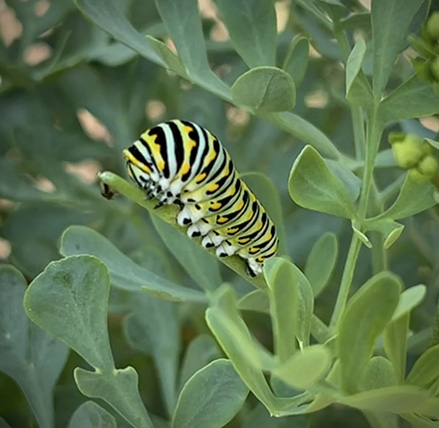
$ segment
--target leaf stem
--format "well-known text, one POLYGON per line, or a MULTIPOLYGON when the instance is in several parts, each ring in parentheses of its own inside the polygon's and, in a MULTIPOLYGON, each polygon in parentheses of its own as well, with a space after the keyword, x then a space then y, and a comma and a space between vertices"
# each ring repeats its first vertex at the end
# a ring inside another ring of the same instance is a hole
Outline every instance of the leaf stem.
POLYGON ((353 234, 348 252, 338 293, 334 309, 330 323, 330 330, 336 330, 345 309, 347 301, 349 296, 349 292, 353 277, 357 260, 361 246, 361 242, 357 235, 353 234))

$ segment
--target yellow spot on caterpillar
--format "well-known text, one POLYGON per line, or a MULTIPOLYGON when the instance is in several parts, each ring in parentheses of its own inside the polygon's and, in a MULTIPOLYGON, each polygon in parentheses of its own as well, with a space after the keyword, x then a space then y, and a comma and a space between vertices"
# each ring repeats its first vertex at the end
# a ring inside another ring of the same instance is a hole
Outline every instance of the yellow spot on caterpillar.
POLYGON ((249 242, 250 240, 250 238, 239 238, 238 241, 239 244, 245 244, 249 242))
POLYGON ((226 223, 228 220, 228 218, 226 217, 220 217, 217 219, 217 223, 220 224, 226 223))
MULTIPOLYGON (((125 160, 131 163, 146 173, 149 174, 151 173, 151 169, 147 166, 142 163, 129 152, 129 150, 124 150, 123 153, 125 160)), ((130 176, 131 177, 132 177, 131 173, 130 176)))
POLYGON ((218 202, 211 202, 211 210, 216 210, 220 208, 221 208, 222 204, 218 202))
POLYGON ((182 175, 187 174, 190 169, 190 165, 186 163, 184 164, 183 164, 180 171, 182 175))
POLYGON ((228 234, 231 235, 232 235, 238 232, 239 230, 240 229, 236 227, 234 228, 229 228, 228 230, 228 234))
POLYGON ((193 130, 193 128, 189 126, 184 126, 184 131, 188 134, 192 132, 193 130))
POLYGON ((162 160, 161 160, 157 162, 157 166, 161 172, 162 171, 163 171, 165 166, 165 162, 162 160))
POLYGON ((206 173, 203 173, 199 175, 198 176, 196 179, 196 183, 199 183, 206 178, 206 173))
POLYGON ((208 189, 209 192, 213 192, 219 188, 219 185, 216 183, 214 183, 210 185, 208 189))
POLYGON ((253 247, 249 249, 249 253, 252 254, 254 254, 258 252, 260 250, 256 247, 253 247))
POLYGON ((192 140, 189 140, 188 143, 189 150, 190 148, 191 150, 196 147, 197 144, 196 141, 192 140))

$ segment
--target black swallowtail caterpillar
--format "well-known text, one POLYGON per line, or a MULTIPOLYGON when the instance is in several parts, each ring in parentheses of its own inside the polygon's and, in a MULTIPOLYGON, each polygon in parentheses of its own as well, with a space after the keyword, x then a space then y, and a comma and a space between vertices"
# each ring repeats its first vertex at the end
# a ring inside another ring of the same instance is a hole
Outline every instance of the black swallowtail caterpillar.
POLYGON ((190 237, 202 236, 202 244, 205 248, 216 247, 216 256, 223 257, 236 254, 247 261, 247 271, 250 276, 261 274, 264 261, 277 254, 278 242, 275 226, 255 196, 242 180, 237 172, 229 155, 216 137, 204 128, 192 122, 180 120, 173 120, 158 125, 144 132, 132 146, 124 151, 129 176, 141 188, 145 190, 148 197, 159 199, 157 207, 167 204, 177 204, 182 208, 177 217, 178 225, 188 226, 187 233, 190 237))

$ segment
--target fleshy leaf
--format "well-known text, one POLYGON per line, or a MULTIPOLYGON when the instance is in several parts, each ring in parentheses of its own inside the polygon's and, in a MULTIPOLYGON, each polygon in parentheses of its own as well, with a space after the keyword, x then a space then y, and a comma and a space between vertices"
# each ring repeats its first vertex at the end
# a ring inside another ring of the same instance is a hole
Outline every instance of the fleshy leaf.
POLYGON ((407 340, 409 329, 409 315, 408 313, 390 322, 384 330, 383 337, 384 348, 386 353, 394 368, 399 383, 402 383, 405 375, 407 352, 407 340))
POLYGON ((398 304, 392 317, 393 322, 394 321, 410 312, 422 302, 426 294, 427 290, 425 285, 420 284, 404 290, 400 297, 398 304))
POLYGON ((373 277, 362 286, 349 302, 347 306, 340 324, 337 344, 340 361, 340 371, 343 388, 348 392, 352 393, 359 389, 357 385, 372 355, 376 339, 390 321, 398 303, 401 287, 400 279, 386 271, 373 277))
POLYGON ((149 270, 136 264, 129 258, 120 252, 111 242, 95 231, 86 227, 80 226, 72 226, 63 233, 60 252, 66 256, 85 254, 92 255, 100 259, 108 268, 111 277, 111 281, 113 285, 119 288, 130 291, 137 291, 144 289, 163 298, 179 301, 189 301, 202 302, 206 300, 204 294, 199 291, 179 286, 161 277, 149 270))
POLYGON ((110 346, 107 327, 107 309, 110 284, 108 271, 103 263, 94 257, 88 256, 73 256, 49 264, 45 270, 32 282, 26 291, 24 299, 25 310, 30 319, 42 328, 61 340, 83 357, 89 364, 96 368, 111 370, 115 367, 110 346))
POLYGON ((176 394, 176 381, 178 365, 178 359, 180 351, 179 334, 179 327, 174 303, 146 293, 134 293, 131 304, 132 312, 124 319, 123 326, 124 332, 128 341, 133 348, 145 353, 150 354, 153 358, 160 383, 164 401, 169 415, 173 413, 177 399, 176 394))
POLYGON ((205 367, 196 372, 186 383, 181 392, 173 418, 172 423, 172 428, 190 428, 198 426, 205 428, 220 428, 227 424, 235 415, 243 405, 248 393, 248 389, 236 372, 229 360, 220 359, 212 362, 205 367))
POLYGON ((305 74, 308 62, 309 56, 309 43, 307 38, 302 36, 296 36, 292 41, 287 54, 282 68, 291 75, 296 85, 299 86, 302 81, 305 74))
POLYGON ((32 410, 39 425, 43 427, 52 427, 54 423, 53 394, 53 388, 68 356, 68 349, 60 342, 28 320, 23 309, 23 299, 27 284, 25 279, 21 273, 13 267, 8 265, 2 265, 0 269, 0 305, 2 309, 0 313, 0 370, 15 380, 23 392, 32 410))
POLYGON ((234 0, 218 0, 216 3, 218 7, 221 17, 228 30, 232 45, 250 68, 261 66, 275 66, 276 41, 277 30, 276 27, 276 16, 273 3, 262 0, 241 0, 238 2, 234 0))
POLYGON ((307 347, 295 354, 283 364, 274 370, 273 374, 297 389, 306 389, 322 378, 327 372, 330 366, 331 358, 330 352, 323 346, 319 345, 315 345, 313 346, 307 347))
POLYGON ((439 344, 426 350, 418 359, 414 365, 406 379, 406 383, 412 385, 416 385, 422 387, 426 387, 433 381, 439 377, 439 344))
POLYGON ((91 372, 78 367, 74 371, 74 378, 79 390, 86 396, 92 398, 99 398, 103 400, 113 407, 124 418, 133 426, 137 428, 154 428, 154 427, 144 406, 138 390, 138 376, 136 371, 131 367, 126 368, 103 373, 99 372, 91 372))
POLYGON ((328 169, 323 159, 315 149, 310 146, 306 146, 295 161, 290 174, 288 187, 290 195, 294 202, 305 208, 351 219, 355 218, 356 214, 354 204, 342 182, 328 169))
POLYGON ((279 68, 266 66, 254 68, 240 76, 236 81, 232 87, 232 92, 233 100, 238 104, 249 108, 254 111, 275 112, 288 111, 294 107, 296 100, 296 93, 295 84, 292 77, 287 73, 279 68))
POLYGON ((91 401, 87 401, 80 406, 74 413, 69 423, 68 428, 117 428, 116 420, 112 415, 103 408, 97 404, 91 401))
POLYGON ((304 273, 308 279, 313 289, 314 296, 317 297, 327 285, 334 269, 338 255, 338 243, 336 235, 331 232, 327 232, 319 238, 319 240, 314 244, 305 264, 304 273))

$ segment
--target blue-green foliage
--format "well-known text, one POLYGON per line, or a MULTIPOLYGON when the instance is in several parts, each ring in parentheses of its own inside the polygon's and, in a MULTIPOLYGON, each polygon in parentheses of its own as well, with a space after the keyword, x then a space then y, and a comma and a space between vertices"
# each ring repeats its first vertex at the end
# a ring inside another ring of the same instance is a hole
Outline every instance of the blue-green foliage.
POLYGON ((438 136, 439 97, 436 92, 439 55, 436 21, 428 0, 373 0, 369 9, 358 0, 297 0, 274 3, 270 0, 217 0, 209 6, 216 14, 200 12, 197 0, 58 0, 50 2, 6 0, 2 11, 10 25, 0 36, 0 249, 5 265, 0 267, 0 426, 193 428, 380 427, 439 427, 439 317, 437 307, 439 285, 438 136), (277 225, 281 255, 266 262, 263 275, 250 279, 240 257, 219 260, 188 238, 176 222, 177 206, 165 206, 155 211, 141 190, 126 181, 121 152, 145 129, 159 121, 176 118, 192 120, 208 128, 222 140, 248 185, 253 189, 277 225), (35 64, 29 60, 39 45, 49 50, 49 57, 35 64), (97 174, 100 181, 117 195, 111 202, 101 197, 97 174), (420 56, 412 62, 405 53, 409 41, 420 56), (413 140, 425 151, 413 157, 413 140), (221 38, 220 19, 229 32, 221 38), (284 27, 277 30, 276 15, 284 27))

